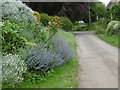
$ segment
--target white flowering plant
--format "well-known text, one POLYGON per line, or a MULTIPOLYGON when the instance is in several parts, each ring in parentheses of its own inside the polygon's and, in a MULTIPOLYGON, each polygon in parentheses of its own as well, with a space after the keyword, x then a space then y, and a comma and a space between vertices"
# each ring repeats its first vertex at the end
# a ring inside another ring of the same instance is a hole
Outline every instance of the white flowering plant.
POLYGON ((0 6, 2 6, 1 9, 2 9, 2 13, 1 13, 3 21, 4 20, 8 20, 18 23, 24 21, 31 23, 35 23, 36 21, 36 15, 35 17, 34 13, 31 8, 30 8, 25 4, 23 3, 19 0, 11 0, 14 2, 12 2, 8 0, 3 0, 5 1, 0 0, 0 6))
POLYGON ((117 34, 116 35, 120 33, 120 22, 118 21, 113 21, 109 22, 107 26, 106 33, 107 35, 112 36, 113 34, 117 34))
POLYGON ((0 22, 0 27, 5 25, 3 23, 3 22, 0 22))
POLYGON ((3 88, 5 83, 6 84, 13 86, 16 84, 19 84, 24 78, 23 79, 22 74, 26 72, 27 68, 27 67, 23 60, 20 59, 20 56, 17 55, 7 54, 3 56, 2 57, 2 78, 3 88))

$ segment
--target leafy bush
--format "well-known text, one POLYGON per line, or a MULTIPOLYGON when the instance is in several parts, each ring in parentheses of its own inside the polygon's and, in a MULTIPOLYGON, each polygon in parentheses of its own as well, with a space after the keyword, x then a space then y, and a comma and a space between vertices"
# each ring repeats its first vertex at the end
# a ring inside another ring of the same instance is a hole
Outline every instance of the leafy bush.
POLYGON ((49 37, 50 35, 49 40, 52 39, 53 36, 58 32, 58 28, 61 28, 61 22, 57 19, 60 17, 56 16, 55 15, 54 19, 51 19, 53 20, 48 22, 49 26, 48 25, 49 31, 49 37))
POLYGON ((108 23, 109 23, 110 20, 107 18, 100 18, 98 22, 97 23, 97 24, 102 26, 106 28, 108 23))
POLYGON ((94 25, 95 30, 96 28, 96 33, 99 34, 105 34, 105 31, 107 27, 108 22, 109 24, 109 19, 107 18, 100 18, 96 25, 94 25))
POLYGON ((42 13, 41 16, 41 21, 45 27, 46 26, 47 26, 49 21, 53 21, 51 20, 54 19, 54 17, 50 16, 46 15, 48 14, 42 13))
POLYGON ((118 21, 120 21, 120 14, 119 16, 120 10, 120 3, 113 5, 111 9, 110 10, 110 11, 112 15, 112 19, 118 21))
POLYGON ((94 27, 96 30, 96 32, 94 33, 99 34, 105 34, 105 28, 101 27, 103 26, 95 25, 94 27))
POLYGON ((112 21, 108 23, 106 33, 111 36, 111 35, 115 34, 119 34, 120 32, 120 22, 118 21, 112 21))
POLYGON ((72 29, 73 24, 69 18, 65 17, 59 17, 58 21, 59 19, 62 24, 61 26, 63 30, 64 29, 66 31, 71 31, 72 29))
POLYGON ((42 24, 43 23, 37 22, 39 23, 30 24, 25 22, 21 22, 23 23, 19 24, 19 27, 22 29, 17 32, 19 32, 21 36, 25 37, 29 42, 35 42, 36 43, 40 41, 44 41, 43 40, 44 37, 41 36, 44 36, 40 34, 43 34, 41 31, 43 27, 42 24))
POLYGON ((67 43, 66 43, 62 40, 56 39, 52 39, 54 40, 52 44, 51 40, 50 43, 44 44, 43 43, 39 43, 37 47, 33 47, 28 54, 27 56, 26 54, 25 61, 28 66, 28 69, 31 70, 40 70, 45 71, 47 70, 61 65, 73 57, 72 51, 70 47, 69 47, 67 43))
POLYGON ((2 14, 2 19, 7 20, 8 20, 18 23, 25 21, 31 23, 35 23, 36 21, 34 14, 32 10, 33 9, 31 9, 24 4, 19 0, 13 0, 13 2, 9 2, 8 0, 6 1, 7 0, 3 1, 0 0, 1 1, 0 6, 3 6, 1 7, 2 11, 1 16, 2 14))
POLYGON ((75 25, 73 29, 75 31, 81 31, 88 30, 88 26, 86 25, 75 25))
POLYGON ((2 46, 2 51, 4 52, 8 52, 8 53, 12 52, 12 51, 24 46, 25 46, 25 42, 27 41, 26 38, 23 37, 19 35, 18 30, 19 32, 20 28, 19 26, 14 24, 15 23, 11 23, 8 21, 4 21, 4 26, 2 26, 2 38, 3 36, 2 44, 3 48, 2 46))
POLYGON ((19 24, 12 23, 7 20, 5 20, 4 22, 3 20, 4 26, 2 26, 2 32, 3 44, 2 42, 3 47, 2 48, 3 52, 6 52, 11 53, 15 50, 20 49, 18 48, 23 48, 24 46, 29 44, 30 43, 37 43, 41 41, 42 42, 44 42, 45 41, 48 34, 46 32, 48 31, 41 29, 43 28, 41 24, 41 23, 30 24, 26 22, 23 22, 19 24))
MULTIPOLYGON (((97 16, 98 18, 105 17, 107 9, 106 11, 106 7, 105 4, 104 4, 100 2, 90 2, 89 6, 90 4, 90 16, 91 22, 93 22, 97 21, 97 16)), ((88 17, 87 19, 89 20, 89 18, 88 12, 86 17, 88 17)))
POLYGON ((2 77, 3 87, 5 83, 6 84, 14 86, 16 84, 20 83, 23 79, 22 74, 26 72, 27 68, 23 60, 22 61, 18 55, 6 54, 8 55, 3 56, 2 59, 2 77))
MULTIPOLYGON (((70 20, 69 18, 65 17, 58 17, 58 20, 62 23, 60 24, 63 30, 64 29, 66 31, 71 31, 72 29, 73 24, 70 20)), ((48 22, 50 21, 54 21, 54 17, 53 16, 49 16, 46 14, 41 14, 41 22, 42 22, 44 26, 48 26, 49 25, 48 22)))
POLYGON ((37 43, 42 42, 46 42, 49 38, 50 37, 49 34, 49 28, 47 27, 42 27, 40 32, 36 35, 38 37, 35 37, 35 42, 37 43))

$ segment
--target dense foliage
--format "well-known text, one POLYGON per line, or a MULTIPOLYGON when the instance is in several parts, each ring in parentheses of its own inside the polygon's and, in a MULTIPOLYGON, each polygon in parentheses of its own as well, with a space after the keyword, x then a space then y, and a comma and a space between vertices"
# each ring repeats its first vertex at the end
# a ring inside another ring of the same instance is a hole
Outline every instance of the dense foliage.
POLYGON ((18 85, 14 88, 54 88, 52 87, 57 88, 68 88, 72 86, 73 87, 77 87, 77 77, 76 79, 77 72, 78 62, 76 58, 76 46, 75 35, 70 32, 66 32, 62 30, 59 30, 56 35, 57 36, 61 36, 65 38, 62 38, 66 41, 64 42, 67 42, 74 52, 75 53, 75 57, 72 58, 72 59, 65 63, 61 66, 54 68, 51 69, 44 72, 45 71, 38 71, 40 70, 32 71, 28 71, 24 76, 25 79, 24 80, 21 84, 22 85, 18 85))
POLYGON ((31 9, 24 4, 19 0, 13 0, 13 2, 9 2, 3 1, 0 0, 1 1, 0 6, 2 6, 1 9, 2 9, 1 16, 2 14, 2 19, 7 20, 8 20, 12 21, 16 23, 21 23, 19 22, 25 21, 29 23, 35 23, 36 21, 34 14, 32 10, 33 9, 31 9))
POLYGON ((0 39, 2 39, 2 54, 3 66, 2 70, 3 78, 2 76, 3 82, 3 87, 13 87, 19 84, 21 83, 19 82, 24 82, 23 80, 28 73, 28 72, 32 70, 35 74, 37 70, 40 74, 44 74, 40 72, 45 72, 51 69, 62 65, 72 58, 74 55, 68 43, 56 35, 58 31, 59 28, 62 28, 66 30, 66 31, 70 31, 72 27, 72 23, 68 18, 64 17, 53 16, 49 16, 46 14, 39 14, 38 12, 34 11, 28 7, 19 0, 12 0, 15 2, 3 1, 0 3, 4 11, 2 13, 2 22, 0 22, 0 27, 2 27, 2 35, 0 35, 0 39))
POLYGON ((27 67, 23 60, 22 61, 18 55, 6 54, 3 56, 2 57, 2 83, 5 84, 12 85, 13 86, 18 83, 20 83, 23 79, 22 74, 26 72, 27 68, 27 67))
POLYGON ((37 11, 41 13, 46 13, 51 16, 55 16, 55 15, 64 17, 68 17, 71 21, 75 22, 77 20, 83 20, 87 22, 88 22, 88 18, 87 18, 84 16, 85 14, 88 15, 88 11, 90 11, 88 9, 89 5, 88 7, 88 2, 26 2, 28 6, 32 8, 32 9, 37 11))
POLYGON ((88 26, 86 25, 76 25, 73 27, 73 31, 84 31, 88 30, 88 26))
MULTIPOLYGON (((105 17, 105 16, 107 12, 104 4, 100 2, 90 2, 90 21, 93 22, 94 22, 101 18, 105 17)), ((88 14, 88 16, 89 16, 89 15, 88 14)))
POLYGON ((62 25, 61 26, 63 30, 67 31, 71 31, 72 29, 73 24, 69 18, 65 17, 60 17, 59 20, 61 21, 62 25))
POLYGON ((100 18, 100 19, 93 27, 96 31, 97 34, 105 34, 106 29, 107 27, 108 22, 109 24, 109 19, 107 18, 100 18))
POLYGON ((49 16, 47 14, 43 13, 39 16, 41 16, 41 21, 45 27, 46 26, 48 25, 48 21, 53 21, 51 20, 55 17, 49 16))
POLYGON ((106 33, 110 36, 114 35, 112 34, 120 35, 120 22, 118 21, 113 21, 109 22, 107 26, 106 33))
POLYGON ((26 23, 28 22, 23 22, 19 24, 16 24, 11 22, 7 20, 8 21, 3 21, 4 26, 3 24, 2 29, 2 34, 3 40, 2 45, 5 47, 2 47, 3 52, 6 52, 11 53, 15 50, 25 47, 26 44, 28 44, 28 42, 32 42, 33 43, 45 40, 46 36, 45 36, 44 32, 41 31, 42 27, 40 23, 30 24, 26 23))
POLYGON ((112 17, 113 20, 120 21, 120 3, 113 5, 110 10, 112 17))
POLYGON ((3 39, 2 44, 3 45, 2 50, 4 52, 8 52, 8 53, 12 52, 12 51, 24 46, 25 46, 25 42, 27 41, 26 38, 25 38, 21 36, 20 35, 18 32, 20 29, 20 27, 19 26, 9 22, 10 21, 4 21, 4 26, 2 28, 2 35, 3 39))
MULTIPOLYGON (((62 26, 58 28, 61 28, 66 31, 71 31, 72 29, 73 24, 69 18, 65 17, 58 17, 58 22, 59 20, 61 24, 59 25, 62 26)), ((51 22, 55 21, 55 18, 53 16, 49 16, 46 14, 41 14, 41 22, 42 22, 44 26, 48 26, 50 24, 47 22, 51 22)))

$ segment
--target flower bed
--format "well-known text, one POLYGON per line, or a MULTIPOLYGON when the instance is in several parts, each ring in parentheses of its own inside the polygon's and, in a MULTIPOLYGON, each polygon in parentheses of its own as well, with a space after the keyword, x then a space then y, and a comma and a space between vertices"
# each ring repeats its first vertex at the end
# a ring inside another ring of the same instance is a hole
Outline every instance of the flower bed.
MULTIPOLYGON (((65 28, 65 26, 63 21, 60 21, 60 17, 57 16, 53 17, 52 18, 52 19, 46 22, 47 23, 42 22, 43 18, 38 12, 34 11, 28 7, 20 1, 15 0, 15 2, 2 2, 3 7, 2 8, 3 10, 4 8, 6 12, 3 12, 2 15, 2 22, 0 27, 2 27, 2 34, 1 38, 3 43, 2 44, 2 51, 3 56, 2 59, 4 60, 3 65, 3 70, 2 68, 3 76, 3 86, 4 88, 9 87, 14 87, 22 82, 24 82, 24 78, 28 78, 29 76, 26 77, 27 74, 32 71, 33 72, 37 75, 36 71, 41 73, 38 73, 44 76, 42 72, 47 72, 53 68, 57 67, 62 65, 73 58, 75 56, 74 55, 71 48, 67 42, 60 36, 56 36, 56 32, 57 33, 59 28, 62 28, 63 24, 65 28), (16 7, 15 9, 11 6, 15 6, 16 7), (8 7, 11 7, 7 10, 9 11, 6 11, 8 7), (44 26, 47 25, 47 27, 44 26), (14 81, 13 79, 14 77, 14 81)), ((48 18, 51 18, 49 15, 48 18)))

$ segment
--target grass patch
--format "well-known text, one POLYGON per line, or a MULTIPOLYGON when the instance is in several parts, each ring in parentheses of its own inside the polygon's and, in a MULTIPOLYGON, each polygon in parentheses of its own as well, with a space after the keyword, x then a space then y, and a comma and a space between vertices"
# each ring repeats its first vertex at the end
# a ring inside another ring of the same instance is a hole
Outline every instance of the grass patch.
POLYGON ((29 76, 30 78, 25 79, 23 83, 20 85, 16 87, 19 88, 68 88, 75 87, 73 88, 77 87, 77 81, 76 77, 77 69, 77 63, 76 59, 72 59, 74 60, 71 60, 65 64, 59 67, 53 69, 48 72, 44 73, 44 76, 38 76, 34 77, 36 76, 30 72, 27 76, 27 77, 29 76))
POLYGON ((57 34, 58 35, 62 36, 69 44, 71 48, 72 48, 75 55, 75 57, 73 58, 63 65, 59 67, 57 67, 48 71, 49 72, 37 72, 37 76, 35 72, 29 72, 25 75, 25 79, 20 85, 14 86, 17 88, 76 88, 77 86, 77 72, 78 62, 76 58, 76 46, 76 42, 74 34, 70 33, 72 32, 67 32, 60 30, 59 30, 57 34))
POLYGON ((76 56, 76 44, 75 35, 71 32, 66 32, 62 30, 59 30, 57 34, 58 36, 62 36, 67 43, 69 44, 73 51, 76 56))
POLYGON ((120 48, 120 46, 118 42, 120 42, 118 40, 118 36, 116 35, 109 36, 101 34, 97 34, 98 37, 103 40, 107 42, 112 45, 120 48))

